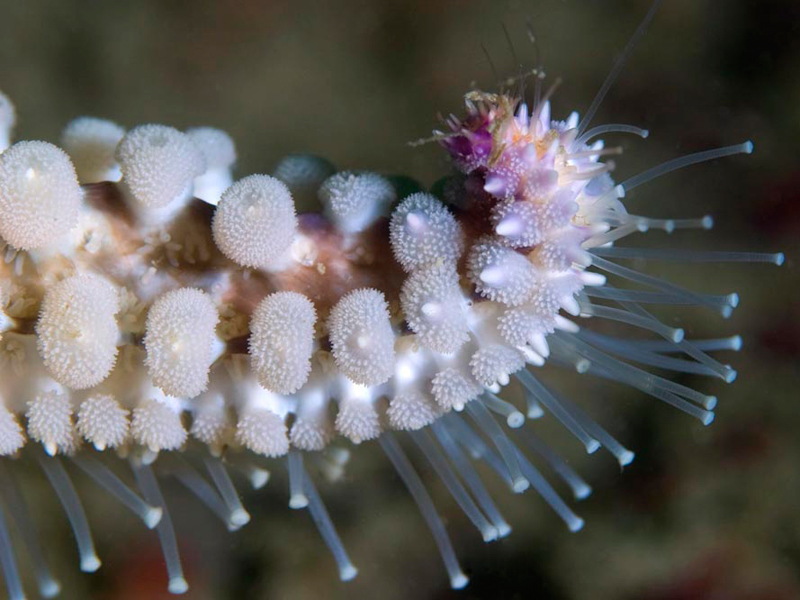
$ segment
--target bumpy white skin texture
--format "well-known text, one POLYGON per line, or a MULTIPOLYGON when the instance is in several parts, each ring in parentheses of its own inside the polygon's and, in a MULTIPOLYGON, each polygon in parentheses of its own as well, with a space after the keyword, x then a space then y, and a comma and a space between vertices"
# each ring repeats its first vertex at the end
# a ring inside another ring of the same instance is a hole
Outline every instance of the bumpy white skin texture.
POLYGON ((216 307, 210 297, 199 289, 183 288, 165 293, 154 302, 147 316, 144 344, 147 352, 145 362, 154 383, 167 395, 184 398, 193 398, 205 390, 208 383, 208 373, 213 360, 213 347, 215 339, 215 328, 219 319, 216 307))
POLYGON ((354 383, 369 386, 381 384, 391 377, 395 361, 394 336, 389 318, 388 306, 382 293, 373 289, 357 289, 342 297, 332 310, 328 324, 333 353, 337 366, 354 383))
POLYGON ((286 454, 289 449, 289 443, 286 427, 283 420, 276 414, 266 409, 254 409, 246 412, 239 420, 236 431, 236 440, 255 453, 270 457, 277 457, 286 454))
POLYGON ((433 423, 440 415, 431 399, 419 391, 408 391, 397 395, 391 401, 387 413, 390 425, 395 429, 413 431, 418 430, 433 423))
POLYGON ((335 425, 336 430, 356 444, 376 438, 381 434, 380 420, 374 406, 369 402, 346 400, 339 404, 335 425))
POLYGON ((504 340, 514 346, 521 346, 534 343, 540 345, 543 341, 545 336, 555 331, 555 320, 554 313, 544 313, 536 311, 534 306, 527 305, 506 310, 498 320, 498 329, 504 340))
POLYGON ((481 393, 483 388, 474 380, 470 373, 453 368, 447 368, 436 374, 432 380, 431 391, 437 404, 445 411, 454 410, 462 410, 465 404, 474 399, 481 393))
POLYGON ((53 242, 76 225, 83 196, 74 168, 68 156, 53 144, 37 141, 18 142, 0 155, 0 234, 6 242, 21 250, 29 250, 43 247, 53 242))
POLYGON ((297 223, 294 204, 291 194, 285 184, 277 179, 266 175, 251 175, 238 181, 223 193, 213 218, 212 230, 215 243, 223 254, 241 266, 268 269, 279 264, 294 239, 297 223))
POLYGON ((327 420, 311 420, 298 416, 292 425, 290 433, 290 440, 293 446, 301 450, 314 451, 323 450, 331 440, 334 432, 332 424, 328 423, 327 420))
POLYGON ((360 173, 345 171, 336 174, 327 179, 320 188, 318 194, 329 215, 339 228, 346 232, 351 233, 362 231, 374 222, 376 218, 387 212, 389 205, 397 198, 394 188, 389 180, 375 173, 360 173))
POLYGON ((316 313, 313 305, 304 295, 294 292, 278 292, 267 296, 258 306, 251 317, 249 347, 252 368, 262 386, 271 391, 282 394, 290 394, 298 390, 306 381, 311 368, 311 356, 313 348, 316 313))
POLYGON ((456 262, 463 251, 463 237, 460 226, 448 209, 435 197, 429 194, 418 193, 413 194, 402 201, 392 214, 390 226, 390 239, 395 258, 406 271, 412 271, 423 266, 440 262, 456 262))
POLYGON ((518 350, 499 344, 483 347, 470 358, 470 365, 474 379, 484 386, 491 386, 499 382, 505 385, 508 381, 502 381, 506 376, 523 368, 526 363, 518 350))
POLYGON ((70 122, 62 132, 61 141, 63 147, 72 160, 81 183, 89 183, 105 181, 117 181, 121 176, 115 155, 116 148, 125 134, 125 129, 112 121, 91 117, 79 117, 70 122))
POLYGON ((99 450, 103 450, 108 447, 115 448, 121 445, 127 439, 129 430, 129 411, 123 409, 111 395, 94 395, 82 402, 77 415, 77 428, 81 435, 99 450))
POLYGON ((117 291, 107 280, 97 275, 82 274, 70 277, 55 285, 46 292, 36 328, 39 353, 47 369, 59 383, 76 390, 91 388, 104 380, 114 366, 117 354, 117 344, 119 333, 115 318, 119 308, 117 291))
POLYGON ((477 292, 488 299, 512 306, 520 305, 531 297, 538 284, 539 277, 536 269, 525 256, 486 237, 477 243, 470 250, 467 265, 467 275, 475 285, 477 292))
POLYGON ((498 235, 502 236, 507 244, 512 247, 526 247, 541 243, 544 237, 536 205, 530 202, 510 200, 498 203, 492 210, 492 222, 498 235))
POLYGON ((8 456, 15 453, 25 445, 25 437, 22 428, 14 414, 0 404, 0 456, 8 456))
POLYGON ((190 432, 194 438, 209 446, 213 453, 222 447, 232 432, 232 424, 227 414, 224 410, 208 410, 194 413, 190 432))
POLYGON ((143 402, 134 409, 131 425, 131 433, 136 441, 146 447, 153 452, 158 452, 164 450, 174 450, 180 448, 186 441, 187 433, 181 422, 180 415, 161 402, 151 399, 143 402))
POLYGON ((145 208, 154 209, 165 207, 186 193, 194 178, 202 174, 206 168, 204 156, 195 143, 185 134, 171 127, 154 124, 137 126, 126 134, 117 148, 116 157, 120 165, 124 180, 136 201, 145 208))
POLYGON ((28 432, 31 438, 42 443, 47 453, 51 455, 58 453, 70 453, 76 445, 76 434, 72 418, 71 402, 67 394, 50 391, 37 394, 29 403, 26 415, 28 420, 28 432))
POLYGON ((400 299, 404 315, 409 326, 417 335, 417 340, 421 346, 441 353, 449 354, 458 350, 469 338, 466 318, 462 306, 462 292, 458 282, 458 275, 453 265, 448 264, 435 264, 418 270, 411 274, 403 285, 400 299))

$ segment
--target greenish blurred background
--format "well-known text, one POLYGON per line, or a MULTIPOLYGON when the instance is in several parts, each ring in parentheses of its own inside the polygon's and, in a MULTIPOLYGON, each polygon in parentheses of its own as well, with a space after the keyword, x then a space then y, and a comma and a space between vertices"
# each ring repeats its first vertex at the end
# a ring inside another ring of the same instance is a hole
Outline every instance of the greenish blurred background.
MULTIPOLYGON (((427 598, 582 598, 627 600, 800 599, 800 376, 800 284, 796 267, 800 221, 800 4, 791 0, 667 0, 595 118, 595 122, 631 123, 651 129, 650 139, 615 138, 625 148, 615 175, 619 180, 680 154, 753 139, 756 153, 690 168, 638 189, 625 201, 632 212, 656 216, 716 216, 712 232, 651 233, 640 242, 648 245, 787 252, 785 267, 746 265, 651 265, 649 270, 706 292, 740 292, 741 304, 729 321, 695 310, 680 311, 668 321, 685 327, 689 338, 741 333, 745 350, 728 358, 740 374, 735 384, 680 379, 720 397, 716 421, 709 429, 642 394, 546 368, 545 378, 574 397, 638 455, 623 475, 609 456, 584 457, 568 435, 545 419, 532 425, 557 445, 594 486, 594 494, 575 508, 588 523, 582 532, 572 535, 533 493, 514 498, 497 484, 492 488, 515 531, 508 539, 485 546, 436 478, 418 461, 472 581, 466 591, 450 592, 436 549, 411 500, 374 442, 355 448, 344 482, 319 485, 360 574, 355 581, 343 585, 307 514, 289 511, 283 465, 273 465, 274 479, 263 492, 245 494, 254 522, 231 535, 180 488, 167 483, 194 599, 427 598)), ((530 21, 549 80, 564 78, 552 104, 556 118, 586 108, 649 5, 647 0, 346 0, 129 2, 5 0, 0 11, 0 88, 18 105, 17 138, 57 140, 66 121, 83 114, 111 118, 126 126, 155 121, 176 126, 212 125, 229 131, 239 147, 238 175, 269 171, 281 156, 294 150, 321 154, 342 168, 364 168, 408 175, 427 185, 448 172, 446 156, 436 145, 408 146, 438 125, 437 114, 459 113, 463 95, 473 84, 491 90, 494 78, 483 45, 499 73, 518 71, 503 26, 521 63, 532 68, 535 54, 525 28, 530 21)), ((66 585, 64 598, 132 599, 168 597, 156 539, 75 474, 97 536, 104 568, 94 576, 79 575, 70 533, 50 494, 37 495, 31 507, 47 533, 47 549, 66 585)))

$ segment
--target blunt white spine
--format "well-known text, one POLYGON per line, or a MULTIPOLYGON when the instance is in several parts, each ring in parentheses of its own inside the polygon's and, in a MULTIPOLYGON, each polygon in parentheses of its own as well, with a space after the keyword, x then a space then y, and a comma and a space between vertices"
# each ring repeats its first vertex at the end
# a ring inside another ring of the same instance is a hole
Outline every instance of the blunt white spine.
POLYGON ((214 241, 222 253, 236 263, 244 267, 273 270, 281 268, 286 259, 286 254, 294 239, 297 226, 294 203, 290 192, 284 183, 268 175, 251 175, 236 182, 223 193, 215 211, 212 226, 214 241))

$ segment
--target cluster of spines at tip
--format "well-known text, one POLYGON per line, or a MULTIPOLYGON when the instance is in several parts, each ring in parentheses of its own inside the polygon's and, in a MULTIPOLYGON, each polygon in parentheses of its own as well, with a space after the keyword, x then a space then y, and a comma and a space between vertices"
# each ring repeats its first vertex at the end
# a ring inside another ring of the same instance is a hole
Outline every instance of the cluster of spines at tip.
MULTIPOLYGON (((592 204, 597 198, 587 183, 600 178, 608 167, 597 161, 603 145, 573 151, 578 116, 574 114, 564 122, 550 122, 548 102, 543 103, 530 114, 526 105, 510 103, 504 107, 495 106, 490 116, 503 124, 493 123, 494 130, 502 132, 503 138, 492 142, 503 150, 495 155, 482 152, 472 133, 456 121, 451 121, 452 135, 442 143, 453 151, 454 139, 466 139, 475 145, 468 161, 461 161, 466 173, 481 172, 484 193, 488 195, 493 230, 472 247, 468 256, 467 273, 480 295, 507 306, 498 320, 501 336, 510 345, 530 349, 526 356, 540 362, 549 355, 544 339, 557 327, 555 318, 562 309, 575 316, 580 311, 575 297, 585 285, 600 285, 605 279, 582 271, 592 260, 582 246, 594 229, 589 219, 576 220, 582 202, 592 204)), ((488 108, 468 102, 468 111, 472 119, 481 119, 488 108)))

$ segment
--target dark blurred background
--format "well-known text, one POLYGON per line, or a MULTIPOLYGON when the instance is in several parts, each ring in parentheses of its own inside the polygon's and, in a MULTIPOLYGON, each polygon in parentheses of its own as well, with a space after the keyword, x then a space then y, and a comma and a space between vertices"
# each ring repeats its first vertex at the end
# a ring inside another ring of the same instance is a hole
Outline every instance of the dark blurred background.
MULTIPOLYGON (((756 153, 694 167, 639 188, 625 201, 632 213, 689 218, 714 213, 717 227, 710 232, 651 233, 641 244, 787 252, 787 265, 651 265, 650 270, 706 292, 740 292, 741 304, 729 321, 697 310, 680 311, 669 321, 687 328, 688 338, 742 334, 744 351, 726 357, 740 372, 735 384, 681 379, 721 398, 715 423, 708 428, 642 394, 545 368, 546 379, 565 390, 638 454, 623 475, 609 456, 584 457, 565 433, 544 420, 533 425, 559 446, 596 489, 576 510, 588 521, 583 531, 572 535, 533 493, 516 498, 495 484, 494 493, 515 529, 510 538, 485 546, 433 475, 418 462, 446 521, 472 585, 460 593, 450 591, 433 542, 413 504, 374 442, 355 449, 344 482, 319 485, 360 574, 351 584, 339 583, 333 563, 306 513, 289 511, 283 466, 273 465, 274 479, 263 492, 244 495, 254 522, 231 536, 196 502, 168 481, 165 485, 178 526, 193 599, 262 598, 582 598, 627 600, 800 599, 800 409, 797 390, 800 349, 800 290, 796 265, 800 224, 800 4, 791 0, 669 0, 664 4, 594 121, 630 123, 651 129, 650 139, 618 137, 626 152, 618 161, 618 180, 680 154, 753 139, 756 153)), ((564 78, 552 104, 556 118, 586 108, 650 3, 646 0, 420 0, 95 2, 4 1, 0 13, 0 87, 18 106, 17 138, 57 140, 64 123, 81 114, 111 118, 128 127, 144 122, 222 127, 234 137, 239 151, 238 175, 268 171, 282 155, 296 150, 321 154, 342 168, 365 168, 408 175, 427 185, 448 172, 446 157, 437 146, 408 146, 438 125, 437 113, 460 112, 462 96, 473 84, 492 90, 494 80, 482 44, 499 72, 513 75, 518 67, 502 28, 506 26, 513 51, 526 66, 534 67, 534 50, 525 30, 530 20, 549 79, 564 78)), ((156 538, 110 504, 76 472, 105 566, 94 576, 79 575, 71 537, 53 497, 37 497, 31 508, 48 534, 48 550, 66 586, 64 598, 167 598, 156 538)))

